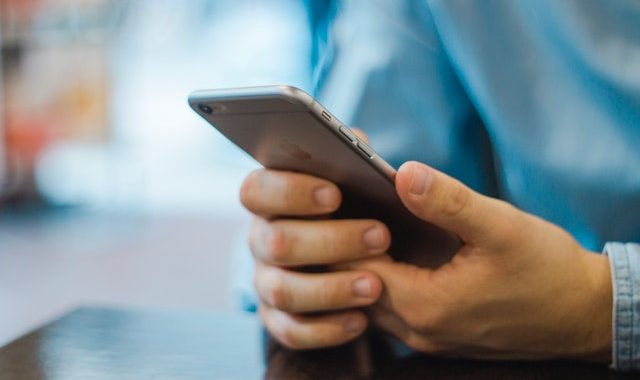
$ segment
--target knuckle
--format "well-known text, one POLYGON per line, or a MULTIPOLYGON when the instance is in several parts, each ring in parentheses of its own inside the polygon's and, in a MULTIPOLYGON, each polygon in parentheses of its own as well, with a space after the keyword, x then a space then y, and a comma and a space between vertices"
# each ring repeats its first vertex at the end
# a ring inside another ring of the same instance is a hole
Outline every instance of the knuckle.
POLYGON ((318 288, 318 306, 323 309, 334 306, 340 302, 341 297, 340 297, 342 289, 349 289, 348 287, 338 288, 329 283, 325 283, 324 286, 318 288))
POLYGON ((266 291, 266 297, 270 305, 278 309, 283 310, 287 310, 291 304, 291 297, 287 287, 284 281, 280 276, 272 275, 269 279, 266 291))
POLYGON ((471 208, 473 200, 473 196, 470 189, 460 183, 456 183, 451 190, 446 192, 443 197, 444 201, 441 208, 440 213, 448 217, 457 217, 466 212, 471 208))
POLYGON ((343 240, 344 233, 340 228, 331 227, 331 229, 326 231, 322 231, 320 241, 321 239, 322 251, 328 256, 334 256, 339 253, 342 246, 339 241, 343 240))
POLYGON ((280 193, 282 203, 284 207, 289 208, 294 208, 297 206, 298 192, 298 188, 297 184, 295 180, 289 176, 282 176, 282 185, 280 193))
MULTIPOLYGON (((333 258, 337 262, 343 262, 352 260, 364 256, 369 258, 369 250, 366 246, 362 236, 363 224, 370 225, 369 221, 356 222, 354 223, 345 221, 340 224, 331 224, 327 230, 323 232, 321 243, 323 252, 329 257, 333 258)), ((390 242, 390 233, 385 225, 376 221, 375 228, 380 235, 380 239, 386 251, 390 242)), ((384 250, 380 248, 376 248, 376 252, 384 250)), ((368 232, 371 228, 367 227, 368 232)))
POLYGON ((270 223, 263 228, 265 228, 264 237, 264 256, 265 260, 275 263, 285 263, 289 255, 288 240, 286 230, 284 227, 276 223, 270 223))

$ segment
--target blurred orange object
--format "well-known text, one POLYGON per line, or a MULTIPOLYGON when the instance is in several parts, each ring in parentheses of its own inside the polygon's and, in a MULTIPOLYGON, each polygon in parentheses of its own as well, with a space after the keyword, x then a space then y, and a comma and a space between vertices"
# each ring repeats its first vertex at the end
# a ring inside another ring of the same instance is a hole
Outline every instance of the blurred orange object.
POLYGON ((0 4, 5 8, 10 8, 30 13, 34 10, 41 1, 39 0, 0 0, 0 4))
POLYGON ((53 137, 50 126, 51 122, 43 115, 23 115, 20 117, 7 112, 5 120, 6 135, 5 136, 9 158, 17 158, 24 162, 33 163, 44 147, 50 143, 53 137))
POLYGON ((104 0, 79 1, 75 0, 0 0, 0 32, 3 56, 2 84, 0 102, 4 116, 4 141, 9 188, 4 190, 19 198, 37 198, 38 191, 34 178, 34 172, 40 155, 48 146, 56 141, 85 141, 105 143, 108 137, 107 109, 109 68, 109 50, 106 42, 80 38, 82 31, 75 27, 73 22, 55 24, 47 28, 37 28, 35 22, 43 14, 53 19, 81 19, 98 11, 104 0))

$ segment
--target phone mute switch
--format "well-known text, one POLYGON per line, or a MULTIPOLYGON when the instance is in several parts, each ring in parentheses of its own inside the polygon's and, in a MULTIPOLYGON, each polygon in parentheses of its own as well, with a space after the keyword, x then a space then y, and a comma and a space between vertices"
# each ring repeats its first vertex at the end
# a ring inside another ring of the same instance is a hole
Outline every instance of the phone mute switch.
POLYGON ((374 150, 364 143, 359 141, 357 144, 357 146, 361 152, 365 154, 370 159, 374 157, 374 150))

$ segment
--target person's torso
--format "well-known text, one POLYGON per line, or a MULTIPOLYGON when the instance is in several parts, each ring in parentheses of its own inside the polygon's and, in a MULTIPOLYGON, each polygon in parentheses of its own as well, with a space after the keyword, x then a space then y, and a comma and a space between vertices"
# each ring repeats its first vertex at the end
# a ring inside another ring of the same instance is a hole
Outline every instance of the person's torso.
POLYGON ((369 2, 341 2, 330 30, 331 59, 324 62, 329 68, 319 83, 318 92, 322 102, 344 120, 369 132, 381 155, 396 164, 409 159, 426 162, 458 178, 481 192, 508 200, 522 209, 564 226, 587 248, 600 250, 605 241, 640 241, 640 21, 640 4, 624 0, 594 1, 413 1, 378 0, 369 2))

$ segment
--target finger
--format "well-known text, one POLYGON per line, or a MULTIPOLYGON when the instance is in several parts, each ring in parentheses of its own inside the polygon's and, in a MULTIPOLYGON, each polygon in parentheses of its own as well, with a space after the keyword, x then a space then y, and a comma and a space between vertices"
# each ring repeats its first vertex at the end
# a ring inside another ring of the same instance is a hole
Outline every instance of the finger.
POLYGON ((504 226, 515 222, 513 208, 506 203, 485 196, 475 192, 458 181, 426 165, 415 162, 407 162, 401 166, 396 175, 396 189, 405 206, 414 214, 424 220, 432 223, 458 235, 466 243, 489 239, 502 235, 497 231, 504 226))
POLYGON ((364 271, 353 271, 322 273, 304 273, 291 271, 257 262, 254 283, 261 300, 272 307, 288 312, 299 313, 325 311, 359 307, 372 304, 379 298, 382 291, 382 285, 379 279, 371 273, 364 271))
POLYGON ((355 338, 363 333, 368 323, 363 312, 354 310, 323 315, 293 315, 271 307, 265 304, 261 304, 259 310, 260 316, 265 326, 273 336, 285 346, 292 349, 308 349, 335 346, 345 343, 355 338))
POLYGON ((341 266, 347 271, 363 271, 374 274, 380 279, 384 290, 376 303, 376 308, 381 308, 394 313, 400 317, 410 326, 419 325, 423 322, 433 320, 432 315, 436 314, 440 307, 436 297, 440 295, 433 283, 440 280, 442 267, 435 271, 400 262, 394 262, 383 256, 378 259, 357 261, 346 263, 341 266), (424 309, 421 305, 430 305, 430 309, 424 309))
POLYGON ((330 264, 370 257, 385 253, 389 247, 391 240, 390 233, 386 226, 380 222, 373 220, 284 220, 268 221, 255 217, 250 234, 250 242, 251 250, 258 259, 280 266, 296 266, 330 264))
POLYGON ((440 354, 448 347, 438 342, 430 336, 413 329, 401 318, 393 313, 381 308, 374 306, 367 314, 371 324, 384 331, 389 333, 397 338, 409 347, 415 350, 426 353, 436 353, 440 354))
POLYGON ((252 213, 265 216, 286 215, 321 215, 330 213, 338 209, 341 202, 341 193, 336 185, 328 181, 305 174, 264 169, 260 169, 253 172, 246 178, 241 187, 240 196, 242 204, 252 213))
POLYGON ((364 270, 373 273, 382 280, 384 291, 376 303, 365 309, 370 320, 373 324, 397 337, 411 348, 424 352, 435 353, 441 353, 451 346, 440 338, 446 336, 448 316, 443 312, 448 305, 442 302, 443 297, 448 297, 451 286, 447 287, 436 283, 444 281, 442 273, 450 270, 447 264, 437 270, 424 269, 409 264, 380 259, 351 262, 345 265, 351 270, 364 270), (446 294, 442 294, 442 288, 447 289, 446 294))

